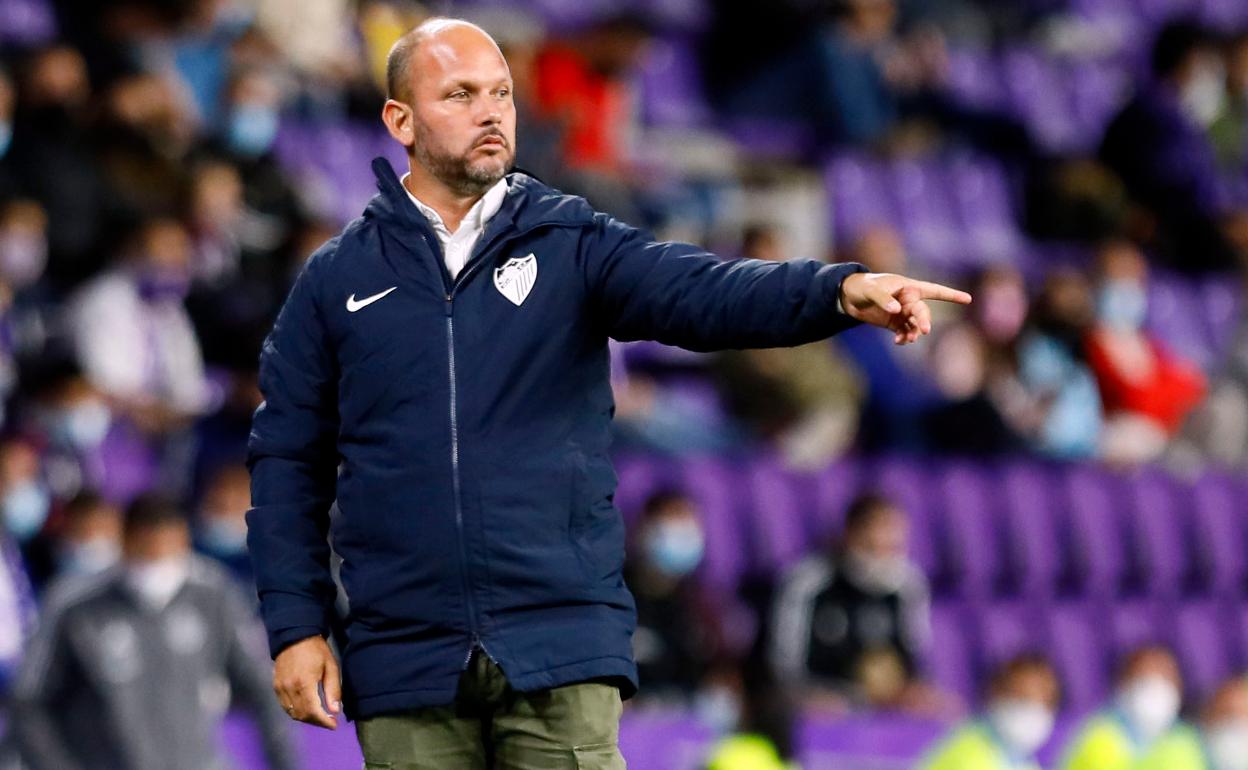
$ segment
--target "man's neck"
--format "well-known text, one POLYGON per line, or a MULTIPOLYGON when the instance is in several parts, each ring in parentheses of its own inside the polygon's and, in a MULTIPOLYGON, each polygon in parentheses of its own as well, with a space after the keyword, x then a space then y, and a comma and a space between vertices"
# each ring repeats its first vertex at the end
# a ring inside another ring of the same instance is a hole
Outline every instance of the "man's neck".
POLYGON ((407 190, 420 201, 437 212, 447 230, 453 233, 457 231, 463 219, 484 193, 467 196, 460 195, 432 176, 418 163, 409 162, 409 173, 404 180, 407 190))

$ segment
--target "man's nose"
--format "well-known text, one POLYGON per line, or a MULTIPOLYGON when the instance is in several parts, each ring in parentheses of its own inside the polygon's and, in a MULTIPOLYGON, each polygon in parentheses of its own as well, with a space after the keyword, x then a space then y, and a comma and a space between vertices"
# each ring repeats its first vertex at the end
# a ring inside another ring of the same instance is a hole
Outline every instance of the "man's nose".
POLYGON ((482 109, 478 117, 478 121, 479 125, 492 125, 500 123, 502 118, 501 112, 496 105, 485 105, 482 109))

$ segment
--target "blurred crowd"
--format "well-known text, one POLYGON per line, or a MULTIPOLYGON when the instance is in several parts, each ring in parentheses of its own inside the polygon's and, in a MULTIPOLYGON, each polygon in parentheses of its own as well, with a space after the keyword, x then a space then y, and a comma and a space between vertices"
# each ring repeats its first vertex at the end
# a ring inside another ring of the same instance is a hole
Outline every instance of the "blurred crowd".
MULTIPOLYGON (((1178 19, 1135 38, 1057 0, 1018 2, 867 0, 686 3, 428 3, 399 0, 0 0, 0 684, 19 706, 6 742, 26 747, 29 767, 72 768, 89 756, 113 756, 118 766, 156 768, 172 745, 194 759, 214 755, 208 731, 233 693, 258 716, 273 766, 293 766, 289 739, 266 691, 263 649, 255 641, 244 515, 250 500, 244 456, 261 342, 302 260, 341 227, 342 201, 282 155, 286 125, 378 125, 386 51, 399 34, 432 12, 476 18, 500 40, 516 82, 519 166, 609 212, 662 234, 700 241, 729 258, 857 260, 873 270, 949 278, 974 292, 974 306, 937 320, 935 338, 903 349, 865 328, 804 348, 695 354, 647 342, 613 347, 619 447, 667 454, 770 453, 796 469, 820 469, 846 453, 1030 455, 1061 461, 1248 469, 1248 317, 1238 310, 1216 360, 1197 360, 1149 323, 1154 275, 1218 282, 1242 295, 1248 254, 1248 32, 1178 19), (987 265, 932 264, 898 223, 880 220, 829 235, 826 216, 780 215, 772 193, 815 172, 828 153, 850 150, 895 160, 969 151, 991 157, 1011 174, 1010 207, 1030 240, 1061 243, 1065 257, 1037 265, 1006 256, 987 265), (1074 54, 1121 55, 1133 81, 1085 151, 1058 151, 1017 115, 963 99, 953 84, 949 48, 1022 39, 1074 54), (672 36, 696 40, 694 69, 709 110, 679 143, 663 142, 639 100, 637 75, 672 36), (773 118, 794 129, 778 155, 720 127, 773 118), (196 669, 180 670, 177 655, 194 655, 196 669), (68 734, 80 755, 61 755, 68 734)), ((780 767, 789 755, 788 718, 794 710, 894 709, 944 718, 976 709, 925 681, 916 662, 926 640, 927 579, 906 560, 906 514, 884 497, 858 499, 836 544, 811 555, 757 599, 760 633, 742 636, 730 605, 698 587, 704 543, 695 505, 675 488, 649 500, 633 532, 627 581, 638 599, 642 702, 684 704, 727 732, 742 726, 766 738, 720 746, 713 770, 780 767)), ((1123 661, 1114 700, 1072 746, 1068 768, 1244 768, 1248 699, 1243 682, 1230 683, 1197 711, 1194 728, 1177 721, 1180 675, 1168 651, 1150 647, 1123 661), (1211 757, 1130 764, 1144 751, 1211 757)), ((986 687, 986 716, 952 738, 932 768, 1023 767, 1050 729, 1059 689, 1048 662, 1034 655, 1006 663, 986 687), (991 733, 1018 751, 1010 766, 969 761, 991 733)))

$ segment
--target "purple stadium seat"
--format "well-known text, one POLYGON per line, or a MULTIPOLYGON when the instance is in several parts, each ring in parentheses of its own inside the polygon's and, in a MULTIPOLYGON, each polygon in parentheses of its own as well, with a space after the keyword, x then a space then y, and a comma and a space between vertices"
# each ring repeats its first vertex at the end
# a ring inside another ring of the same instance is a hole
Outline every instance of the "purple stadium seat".
POLYGON ((1173 645, 1173 618, 1168 606, 1149 600, 1130 600, 1111 605, 1108 612, 1110 637, 1113 645, 1113 657, 1115 661, 1121 660, 1122 656, 1145 644, 1156 644, 1173 645))
POLYGON ((962 158, 950 163, 948 167, 949 180, 945 186, 953 196, 969 253, 963 256, 966 264, 988 264, 1008 260, 1020 248, 1022 241, 1013 212, 1010 187, 1002 169, 991 161, 962 158))
POLYGON ((776 117, 758 116, 732 116, 727 119, 724 126, 725 131, 742 149, 746 154, 758 158, 794 160, 805 160, 813 157, 816 149, 815 133, 807 122, 776 117))
POLYGON ((1064 73, 1070 92, 1071 111, 1075 127, 1073 139, 1075 149, 1086 151, 1094 150, 1108 124, 1129 94, 1130 78, 1123 68, 1107 60, 1078 61, 1064 73))
POLYGON ((1124 534, 1118 507, 1116 478, 1091 467, 1075 466, 1066 471, 1063 481, 1066 513, 1063 524, 1069 538, 1072 569, 1076 590, 1083 595, 1107 598, 1117 596, 1125 582, 1127 568, 1123 546, 1124 534))
POLYGON ((1198 289, 1198 303, 1202 310, 1209 346, 1218 362, 1224 359, 1230 348, 1243 308, 1243 300, 1239 287, 1239 282, 1230 276, 1217 276, 1205 279, 1198 289))
POLYGON ((776 573, 814 548, 807 524, 811 506, 811 479, 785 469, 777 460, 761 459, 752 463, 745 474, 747 508, 742 516, 753 556, 752 565, 766 573, 776 573))
POLYGON ((832 159, 827 165, 825 179, 832 208, 835 238, 843 243, 853 239, 868 227, 881 224, 896 224, 899 218, 892 209, 886 187, 886 177, 884 169, 876 162, 856 154, 843 154, 832 159))
POLYGON ((703 89, 695 44, 687 39, 666 37, 652 41, 636 76, 640 94, 643 120, 649 125, 678 127, 693 127, 707 124, 711 114, 703 89))
POLYGON ((672 483, 670 465, 656 457, 648 455, 628 455, 615 458, 614 463, 618 479, 618 484, 614 502, 628 523, 634 524, 639 520, 644 504, 651 495, 672 483))
POLYGON ((706 546, 706 554, 699 571, 709 586, 715 590, 730 591, 735 589, 742 576, 750 567, 739 507, 742 492, 739 488, 740 468, 734 464, 709 458, 695 458, 682 463, 682 483, 687 492, 697 501, 702 512, 706 546))
POLYGON ((1070 602, 1054 606, 1048 613, 1050 652, 1062 682, 1066 709, 1078 714, 1086 714, 1098 708, 1104 700, 1109 690, 1112 661, 1106 650, 1101 617, 1090 604, 1083 602, 1070 602))
POLYGON ((1197 285, 1190 279, 1154 272, 1150 279, 1149 296, 1148 328, 1160 338, 1169 349, 1207 370, 1216 362, 1204 319, 1205 315, 1197 285))
POLYGON ((23 46, 32 47, 53 41, 58 33, 55 11, 51 3, 46 0, 0 0, 0 43, 13 43, 23 46))
POLYGON ((947 566, 951 584, 961 595, 974 599, 985 599, 995 594, 1002 580, 1004 548, 1001 526, 1001 495, 994 485, 990 468, 973 463, 961 462, 949 465, 939 478, 939 497, 945 525, 947 566))
POLYGON ((1005 555, 1012 572, 1012 582, 1021 596, 1041 599, 1053 596, 1057 590, 1064 568, 1059 531, 1060 504, 1053 493, 1053 475, 1044 465, 1021 461, 1007 466, 1002 474, 1002 522, 1005 533, 1005 555))
POLYGON ((933 602, 931 613, 931 639, 924 653, 922 669, 927 677, 940 688, 958 694, 966 703, 973 703, 979 700, 970 643, 969 613, 963 602, 933 602))
POLYGON ((1042 622, 1043 615, 1035 605, 1019 601, 1006 601, 993 603, 977 607, 975 626, 978 630, 978 650, 980 657, 980 682, 984 682, 986 677, 995 666, 1016 655, 1027 652, 1041 652, 1049 650, 1048 641, 1043 634, 1046 629, 1042 622))
POLYGON ((949 87, 962 103, 981 108, 1002 108, 1006 102, 1006 91, 1000 75, 1000 68, 996 59, 990 52, 968 49, 953 48, 949 52, 949 68, 948 75, 949 87))
POLYGON ((839 536, 842 530, 846 509, 860 491, 861 479, 861 464, 854 459, 846 457, 835 461, 819 472, 814 481, 812 535, 818 542, 826 542, 830 537, 839 536))
POLYGON ((1192 507, 1194 550, 1197 560, 1196 568, 1203 588, 1210 594, 1227 598, 1242 596, 1248 565, 1248 542, 1245 538, 1243 512, 1246 501, 1242 487, 1237 486, 1236 480, 1222 473, 1210 472, 1198 480, 1190 490, 1190 503, 1192 507))
POLYGON ((796 742, 804 768, 887 767, 908 766, 948 729, 948 725, 940 721, 893 714, 864 713, 844 716, 809 715, 797 723, 796 742))
POLYGON ((909 516, 911 526, 910 541, 911 556, 919 567, 930 578, 940 575, 942 570, 943 535, 937 525, 938 521, 928 495, 930 479, 926 470, 911 458, 899 457, 878 459, 865 474, 864 489, 883 494, 903 507, 909 516))
POLYGON ((1135 0, 1138 13, 1146 19, 1155 24, 1161 24, 1172 18, 1187 15, 1195 15, 1200 9, 1201 3, 1197 0, 1135 0))
POLYGON ((1130 535, 1127 542, 1138 583, 1148 595, 1161 598, 1175 598, 1182 592, 1191 573, 1188 561, 1190 534, 1186 516, 1187 506, 1180 505, 1176 495, 1177 491, 1171 477, 1158 470, 1145 470, 1136 475, 1128 485, 1126 495, 1129 508, 1126 518, 1130 535))
POLYGON ((1054 150, 1074 149, 1077 130, 1067 98, 1066 82, 1057 66, 1043 53, 1025 45, 1007 49, 1002 58, 1002 66, 1014 113, 1024 119, 1034 137, 1047 148, 1054 150))
POLYGON ((901 228, 909 247, 915 258, 930 267, 938 268, 946 266, 957 257, 961 239, 957 220, 946 186, 948 180, 936 161, 907 159, 894 162, 888 170, 888 187, 893 197, 892 209, 897 212, 901 228))
POLYGON ((1173 621, 1176 652, 1184 675, 1187 692, 1201 700, 1210 694, 1233 669, 1226 628, 1233 624, 1231 614, 1225 607, 1213 602, 1182 603, 1173 621))

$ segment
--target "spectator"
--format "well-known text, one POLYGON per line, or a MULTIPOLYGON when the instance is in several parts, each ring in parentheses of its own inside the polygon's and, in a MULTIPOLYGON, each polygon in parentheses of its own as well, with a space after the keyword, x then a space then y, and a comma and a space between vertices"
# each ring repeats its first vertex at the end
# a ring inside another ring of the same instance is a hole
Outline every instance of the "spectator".
POLYGON ((97 489, 119 498, 117 480, 125 477, 125 469, 117 466, 118 458, 109 455, 106 441, 114 425, 114 416, 105 396, 84 375, 78 362, 50 351, 42 359, 24 366, 21 386, 25 395, 20 424, 21 433, 40 449, 41 461, 46 470, 49 488, 55 499, 62 501, 72 498, 85 488, 97 489))
POLYGON ((188 529, 182 512, 163 498, 149 496, 137 500, 126 512, 123 568, 63 596, 47 607, 14 688, 13 731, 27 767, 63 770, 92 767, 125 767, 137 770, 219 766, 217 729, 232 696, 252 711, 262 727, 266 755, 273 768, 295 768, 285 718, 269 691, 270 675, 255 621, 231 581, 215 567, 190 555, 188 529))
POLYGON ((1099 254, 1096 305, 1097 320, 1087 339, 1086 355, 1097 380, 1106 417, 1102 454, 1110 463, 1137 463, 1158 457, 1204 395, 1205 385, 1204 375, 1191 364, 1168 351, 1160 341, 1143 329, 1147 308, 1148 265, 1137 249, 1125 240, 1106 244, 1099 254))
POLYGON ((704 553, 704 537, 697 506, 681 492, 670 490, 656 493, 647 500, 636 532, 632 558, 625 567, 625 580, 636 599, 638 624, 632 640, 640 677, 647 683, 644 696, 652 700, 673 700, 690 702, 723 650, 719 620, 714 607, 694 575, 704 553))
POLYGON ((160 436, 182 427, 205 408, 208 396, 199 344, 182 302, 189 288, 191 248, 185 229, 174 219, 154 218, 143 223, 123 262, 94 279, 70 300, 70 329, 86 376, 109 398, 114 408, 150 435, 160 436))
POLYGON ((1201 717, 1201 731, 1208 762, 1208 770, 1248 770, 1248 680, 1241 676, 1236 676, 1219 687, 1206 705, 1201 717))
POLYGON ((1170 770, 1198 770, 1204 767, 1199 739, 1191 728, 1178 720, 1183 684, 1178 664, 1170 650, 1156 645, 1146 645, 1127 655, 1117 680, 1113 703, 1085 723, 1065 750, 1060 767, 1064 770, 1131 770, 1154 767, 1170 770))
POLYGON ((254 584, 251 564, 246 545, 247 528, 244 515, 250 507, 250 477, 244 464, 222 466, 212 477, 202 497, 195 528, 195 545, 199 552, 215 560, 239 580, 249 593, 254 584))
POLYGON ((779 592, 772 621, 770 658, 776 677, 810 706, 839 711, 855 704, 929 712, 946 705, 945 698, 921 682, 917 661, 929 637, 929 592, 926 578, 908 558, 909 524, 906 512, 890 500, 873 494, 856 498, 847 511, 843 540, 836 551, 811 555, 790 570, 779 592))
POLYGON ((11 437, 0 443, 0 513, 3 517, 4 529, 23 546, 29 542, 42 530, 51 509, 51 498, 37 451, 26 441, 11 437))
POLYGON ((1040 770, 1034 755, 1051 737, 1060 700, 1060 687, 1056 674, 1047 659, 1039 655, 1027 654, 1012 658, 997 669, 989 682, 988 703, 983 716, 958 729, 933 751, 932 755, 921 765, 924 770, 1040 770))
MULTIPOLYGON (((732 415, 748 429, 754 438, 778 447, 789 466, 803 468, 818 468, 843 453, 853 439, 857 428, 860 391, 854 372, 838 356, 834 347, 825 340, 794 348, 777 348, 723 352, 716 359, 717 384, 732 415)), ((784 261, 779 233, 770 225, 747 227, 742 250, 745 258, 784 261)))
POLYGON ((1241 32, 1230 41, 1226 48, 1226 94, 1224 108, 1210 128, 1210 134, 1221 173, 1233 179, 1242 178, 1248 171, 1248 32, 1241 32))
POLYGON ((1018 376, 1022 391, 1024 415, 1013 423, 1032 449, 1042 454, 1063 459, 1093 458, 1098 452, 1103 424, 1103 412, 1096 380, 1084 359, 1082 342, 1092 322, 1093 306, 1085 275, 1073 270, 1057 270, 1048 277, 1031 310, 1029 321, 1017 346, 1018 376))
POLYGON ((1110 123, 1100 146, 1100 158, 1121 177, 1133 199, 1145 210, 1155 224, 1153 239, 1160 255, 1177 268, 1194 271, 1230 267, 1248 243, 1234 243, 1229 223, 1240 213, 1229 208, 1219 193, 1216 159, 1206 130, 1219 113, 1225 90, 1219 55, 1208 32, 1190 21, 1176 21, 1166 26, 1158 35, 1152 51, 1152 79, 1110 123))
POLYGON ((78 585, 83 579, 96 579, 120 561, 122 545, 122 513, 118 507, 91 491, 83 491, 67 502, 54 522, 42 535, 35 551, 37 556, 30 559, 31 576, 44 595, 50 595, 53 586, 78 585))

